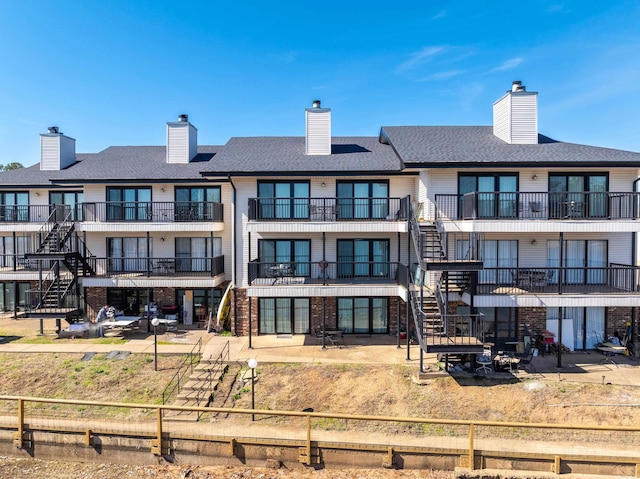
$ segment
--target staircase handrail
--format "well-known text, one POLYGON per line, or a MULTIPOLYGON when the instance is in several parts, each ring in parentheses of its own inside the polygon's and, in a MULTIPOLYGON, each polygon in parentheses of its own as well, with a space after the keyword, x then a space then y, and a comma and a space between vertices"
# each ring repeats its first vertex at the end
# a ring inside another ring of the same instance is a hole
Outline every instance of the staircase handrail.
POLYGON ((416 333, 416 337, 420 346, 423 351, 427 352, 427 345, 425 341, 423 323, 424 325, 424 318, 425 314, 420 306, 420 297, 417 291, 411 290, 410 289, 409 293, 413 318, 414 326, 416 333))
POLYGON ((49 280, 49 286, 45 292, 41 289, 37 288, 30 289, 26 291, 28 297, 30 293, 39 293, 38 298, 38 302, 33 309, 40 309, 42 306, 43 299, 50 290, 55 283, 55 264, 53 264, 46 274, 43 276, 42 281, 43 283, 49 280))
MULTIPOLYGON (((215 360, 213 365, 207 369, 207 374, 206 383, 208 384, 208 388, 202 388, 197 391, 196 396, 196 402, 197 406, 200 406, 203 394, 206 392, 210 400, 214 390, 213 378, 217 376, 221 378, 225 368, 225 364, 229 362, 230 354, 230 342, 228 339, 227 342, 224 346, 221 352, 215 360)), ((202 412, 198 412, 198 419, 199 419, 202 412)))
POLYGON ((423 259, 421 255, 423 239, 415 213, 415 211, 412 205, 408 205, 409 213, 409 227, 411 231, 411 236, 413 241, 414 247, 414 251, 417 258, 417 263, 421 269, 426 270, 423 264, 423 259))
POLYGON ((185 375, 189 372, 190 375, 196 362, 196 358, 200 359, 202 344, 202 338, 200 338, 191 350, 184 358, 177 371, 167 384, 161 395, 163 406, 167 400, 174 392, 179 391, 181 382, 185 375))

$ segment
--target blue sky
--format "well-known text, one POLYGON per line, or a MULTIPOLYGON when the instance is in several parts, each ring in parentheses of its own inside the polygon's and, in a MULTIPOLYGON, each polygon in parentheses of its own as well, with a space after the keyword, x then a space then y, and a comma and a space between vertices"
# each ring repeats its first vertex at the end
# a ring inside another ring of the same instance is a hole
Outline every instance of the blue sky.
POLYGON ((492 0, 395 2, 328 0, 316 2, 282 0, 267 2, 88 0, 0 0, 0 164, 18 161, 27 166, 39 162, 39 134, 54 124, 76 140, 77 152, 95 152, 112 145, 164 145, 166 123, 184 112, 198 129, 199 144, 225 144, 231 136, 303 136, 305 110, 315 98, 332 110, 332 131, 335 136, 376 136, 381 125, 491 125, 493 103, 510 87, 512 80, 522 80, 529 91, 539 91, 539 132, 563 141, 640 151, 640 2, 635 0, 507 1, 492 0))

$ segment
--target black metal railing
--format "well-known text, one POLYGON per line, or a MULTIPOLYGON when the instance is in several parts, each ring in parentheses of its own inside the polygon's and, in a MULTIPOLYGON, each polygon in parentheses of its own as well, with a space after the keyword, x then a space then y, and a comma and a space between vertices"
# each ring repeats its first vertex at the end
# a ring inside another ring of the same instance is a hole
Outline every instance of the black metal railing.
POLYGON ((640 194, 633 192, 474 192, 461 195, 436 194, 436 220, 485 219, 515 220, 546 219, 565 219, 599 220, 637 219, 640 215, 640 194))
POLYGON ((638 272, 639 268, 634 266, 611 263, 609 267, 524 267, 502 268, 486 268, 478 272, 478 294, 532 294, 546 293, 555 294, 571 293, 580 294, 614 294, 637 293, 640 289, 638 285, 638 272))
POLYGON ((409 211, 409 197, 399 198, 378 198, 374 197, 364 198, 339 197, 335 198, 249 198, 249 220, 260 221, 395 221, 404 221, 408 219, 409 211))
POLYGON ((108 277, 116 275, 166 276, 199 277, 212 277, 224 273, 224 255, 215 257, 143 257, 121 258, 94 258, 95 264, 95 276, 102 277, 108 277))
POLYGON ((312 262, 260 262, 256 260, 248 263, 249 284, 253 285, 260 284, 272 285, 293 284, 357 284, 361 283, 374 284, 401 284, 406 285, 408 281, 408 269, 405 264, 394 262, 331 262, 326 261, 312 262))
POLYGON ((114 201, 110 202, 86 202, 82 204, 82 217, 84 222, 209 222, 213 221, 218 222, 223 221, 223 204, 214 202, 139 202, 114 201))

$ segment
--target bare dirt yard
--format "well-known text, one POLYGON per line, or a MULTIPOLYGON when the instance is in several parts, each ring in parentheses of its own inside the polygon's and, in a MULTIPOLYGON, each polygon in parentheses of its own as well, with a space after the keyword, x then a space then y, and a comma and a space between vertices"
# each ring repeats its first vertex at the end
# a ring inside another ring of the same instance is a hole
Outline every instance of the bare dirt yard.
MULTIPOLYGON (((415 380, 415 366, 393 366, 358 364, 308 364, 283 363, 259 365, 254 399, 257 409, 300 411, 311 407, 314 411, 388 416, 551 423, 566 423, 606 425, 640 425, 640 387, 544 380, 533 377, 524 381, 473 375, 434 378, 419 384, 415 380)), ((162 371, 154 372, 152 357, 133 354, 121 360, 107 360, 102 354, 84 362, 79 354, 46 353, 32 354, 0 353, 0 395, 13 395, 83 399, 154 404, 161 402, 159 396, 180 361, 180 357, 164 358, 162 371)), ((139 466, 43 462, 30 459, 0 458, 0 479, 21 477, 58 478, 198 478, 360 478, 380 478, 449 477, 448 473, 434 471, 354 470, 271 469, 265 468, 161 465, 139 466)), ((229 408, 250 408, 250 389, 243 379, 246 365, 233 363, 214 399, 213 406, 229 408)), ((453 434, 450 430, 416 430, 415 425, 377 424, 349 425, 373 434, 453 434)), ((20 334, 0 321, 0 336, 20 334)), ((327 429, 344 427, 343 423, 328 421, 320 426, 327 429)), ((15 406, 0 401, 0 413, 5 415, 15 406)), ((211 415, 203 421, 240 420, 211 415)), ((63 412, 71 416, 88 412, 72 408, 63 412)), ((282 419, 271 417, 257 420, 278 424, 282 419)), ((116 419, 125 412, 106 412, 116 419)), ((144 417, 144 411, 135 414, 144 417)))

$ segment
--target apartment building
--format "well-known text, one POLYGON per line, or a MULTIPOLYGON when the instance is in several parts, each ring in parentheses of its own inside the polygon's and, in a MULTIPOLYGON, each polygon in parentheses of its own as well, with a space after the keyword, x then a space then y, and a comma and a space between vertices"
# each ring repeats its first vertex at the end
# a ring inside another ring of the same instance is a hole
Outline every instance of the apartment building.
POLYGON ((111 147, 94 154, 76 154, 75 141, 54 127, 41 136, 42 156, 38 166, 0 173, 0 231, 3 245, 0 300, 8 311, 90 318, 104 302, 118 306, 128 314, 141 314, 150 301, 176 312, 185 324, 203 323, 217 308, 226 284, 233 283, 230 328, 234 334, 307 334, 324 329, 340 329, 347 334, 372 335, 416 330, 424 352, 478 352, 487 341, 499 347, 521 340, 524 331, 562 330, 563 342, 572 349, 589 349, 615 330, 622 331, 629 320, 637 331, 638 284, 637 259, 639 153, 558 142, 538 133, 537 96, 517 82, 494 105, 494 126, 462 127, 383 126, 373 137, 334 137, 331 132, 331 110, 316 102, 301 115, 302 137, 233 137, 223 147, 197 144, 197 130, 185 114, 166 124, 167 142, 165 146, 111 147))

